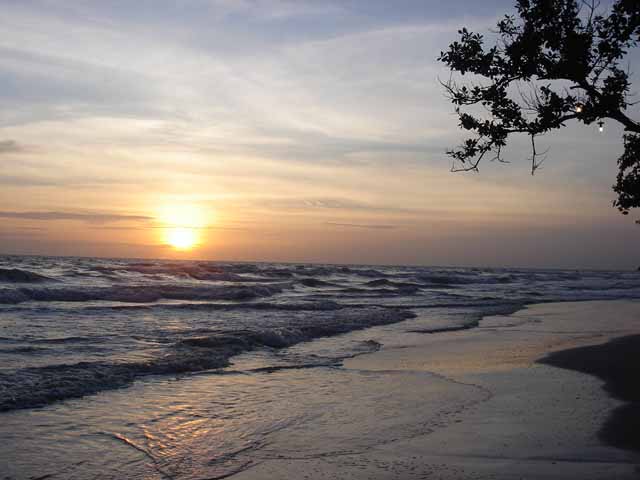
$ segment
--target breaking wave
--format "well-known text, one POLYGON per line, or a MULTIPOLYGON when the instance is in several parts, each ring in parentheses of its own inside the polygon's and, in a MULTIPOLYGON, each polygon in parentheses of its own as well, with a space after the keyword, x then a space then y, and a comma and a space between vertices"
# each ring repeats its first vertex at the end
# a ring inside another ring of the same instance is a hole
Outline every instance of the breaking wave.
POLYGON ((52 280, 52 279, 43 275, 29 271, 15 268, 8 269, 4 268, 0 268, 0 282, 11 283, 34 283, 48 281, 52 280))
MULTIPOLYGON (((178 340, 167 348, 163 355, 149 361, 121 363, 101 362, 85 362, 21 369, 11 373, 0 373, 0 411, 41 406, 57 401, 91 394, 104 390, 126 386, 138 378, 149 375, 177 374, 225 368, 230 365, 230 358, 240 353, 259 348, 279 349, 319 337, 335 335, 373 326, 394 323, 413 317, 410 311, 375 308, 367 310, 342 310, 302 324, 266 330, 238 330, 203 336, 187 336, 178 340)), ((380 346, 376 344, 364 342, 363 347, 367 352, 380 346)))
POLYGON ((274 295, 292 286, 288 283, 275 284, 242 286, 213 285, 199 286, 173 285, 130 285, 103 287, 51 287, 47 288, 25 287, 14 289, 0 289, 0 304, 14 304, 28 301, 47 302, 77 302, 100 301, 112 301, 138 303, 145 303, 154 302, 162 299, 177 300, 246 300, 274 295))

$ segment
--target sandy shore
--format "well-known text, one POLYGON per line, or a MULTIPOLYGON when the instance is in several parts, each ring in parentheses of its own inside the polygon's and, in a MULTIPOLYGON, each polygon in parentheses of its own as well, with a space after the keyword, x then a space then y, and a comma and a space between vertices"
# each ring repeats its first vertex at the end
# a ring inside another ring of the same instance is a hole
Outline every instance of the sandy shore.
MULTIPOLYGON (((233 479, 295 478, 374 479, 402 478, 477 479, 623 479, 640 477, 640 453, 629 448, 638 446, 618 427, 638 411, 622 400, 637 400, 637 388, 625 389, 636 370, 624 369, 625 375, 616 375, 637 350, 638 338, 623 340, 598 347, 614 339, 640 333, 640 301, 608 301, 533 305, 511 316, 485 318, 478 329, 433 335, 415 334, 410 345, 388 346, 373 354, 360 356, 346 362, 344 368, 372 372, 429 372, 451 383, 473 388, 477 392, 472 403, 445 413, 438 425, 419 435, 381 444, 361 453, 309 458, 265 458, 233 479), (607 368, 602 366, 602 358, 610 358, 607 368)), ((430 380, 418 375, 401 386, 408 391, 418 388, 417 382, 430 380)))

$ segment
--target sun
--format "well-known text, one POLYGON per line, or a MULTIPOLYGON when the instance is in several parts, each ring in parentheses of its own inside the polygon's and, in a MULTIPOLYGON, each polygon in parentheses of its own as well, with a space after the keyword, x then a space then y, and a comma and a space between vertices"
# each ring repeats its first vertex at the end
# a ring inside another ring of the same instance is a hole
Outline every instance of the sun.
POLYGON ((166 232, 166 242, 177 250, 189 250, 198 244, 198 235, 194 228, 185 228, 179 227, 177 228, 169 228, 166 232))
POLYGON ((162 243, 171 247, 175 250, 182 251, 187 251, 198 247, 207 239, 201 237, 212 221, 212 212, 204 209, 200 206, 196 204, 183 203, 159 202, 157 219, 161 230, 161 239, 162 243))

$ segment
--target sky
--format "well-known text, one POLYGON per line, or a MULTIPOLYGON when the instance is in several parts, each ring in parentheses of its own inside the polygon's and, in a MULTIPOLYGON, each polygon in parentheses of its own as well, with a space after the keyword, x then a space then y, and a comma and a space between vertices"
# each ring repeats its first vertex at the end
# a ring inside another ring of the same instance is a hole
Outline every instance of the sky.
POLYGON ((149 258, 192 258, 216 260, 581 268, 637 268, 640 263, 640 226, 611 207, 617 158, 622 152, 620 127, 608 123, 602 135, 593 127, 572 125, 540 140, 540 148, 550 148, 544 167, 531 177, 526 139, 514 138, 504 155, 511 164, 485 164, 479 173, 452 173, 445 151, 465 137, 437 79, 448 79, 449 71, 435 60, 463 27, 486 33, 503 14, 513 12, 513 1, 422 1, 146 0, 132 2, 121 0, 0 0, 0 253, 149 258))

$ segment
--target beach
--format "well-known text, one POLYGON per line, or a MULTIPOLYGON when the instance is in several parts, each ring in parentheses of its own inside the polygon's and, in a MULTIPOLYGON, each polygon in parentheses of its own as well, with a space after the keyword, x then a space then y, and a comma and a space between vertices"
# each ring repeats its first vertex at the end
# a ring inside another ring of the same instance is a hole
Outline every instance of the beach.
POLYGON ((640 278, 636 272, 477 268, 286 264, 45 257, 3 257, 0 266, 0 394, 0 476, 3 480, 58 479, 107 479, 330 478, 633 478, 639 461, 633 429, 624 429, 635 416, 635 372, 632 359, 640 327, 640 278))
POLYGON ((640 479, 640 125, 639 76, 640 0, 391 1, 387 0, 0 0, 0 388, 0 480, 614 480, 640 479))
MULTIPOLYGON (((358 454, 297 459, 267 459, 233 478, 239 479, 286 478, 389 478, 560 479, 579 478, 583 479, 638 478, 640 459, 639 451, 618 449, 606 444, 603 429, 616 409, 626 404, 605 392, 601 378, 572 370, 553 367, 539 361, 552 352, 560 352, 577 347, 601 345, 611 340, 640 332, 640 302, 633 301, 561 303, 533 305, 512 315, 485 318, 477 329, 433 335, 416 335, 414 344, 400 348, 384 348, 378 352, 346 361, 344 368, 365 371, 425 372, 481 393, 475 401, 461 409, 446 412, 439 423, 412 438, 387 443, 358 454)), ((581 359, 586 364, 592 351, 585 349, 581 359)), ((628 363, 633 361, 632 352, 626 349, 628 363)), ((416 387, 410 383, 403 387, 409 390, 416 387)))

